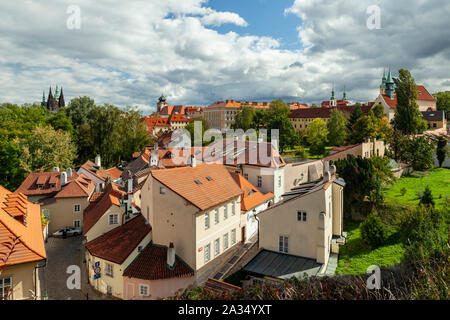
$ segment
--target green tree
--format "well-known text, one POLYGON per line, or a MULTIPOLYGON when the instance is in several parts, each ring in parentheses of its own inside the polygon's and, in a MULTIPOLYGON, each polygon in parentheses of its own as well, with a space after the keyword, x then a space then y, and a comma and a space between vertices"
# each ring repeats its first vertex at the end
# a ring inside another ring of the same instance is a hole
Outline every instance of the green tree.
POLYGON ((281 100, 274 100, 276 101, 272 101, 269 107, 268 114, 269 119, 270 119, 279 115, 284 115, 287 117, 288 117, 290 113, 290 109, 288 105, 284 102, 281 100))
POLYGON ((437 143, 437 148, 436 153, 437 159, 439 163, 439 167, 442 167, 442 163, 444 162, 446 157, 449 153, 448 146, 448 142, 446 138, 442 137, 440 137, 437 143))
POLYGON ((400 69, 399 72, 399 78, 395 78, 394 80, 396 87, 397 105, 394 117, 394 127, 408 135, 413 134, 421 133, 427 128, 427 124, 425 120, 423 120, 422 115, 416 102, 417 96, 417 91, 415 81, 408 70, 400 69))
POLYGON ((49 171, 56 166, 65 169, 73 166, 73 161, 76 156, 76 147, 71 138, 70 134, 61 130, 55 131, 52 127, 48 126, 46 127, 36 127, 32 132, 30 136, 21 141, 22 156, 20 160, 20 164, 23 170, 27 173, 34 171, 49 171))
POLYGON ((85 96, 83 97, 79 97, 72 99, 66 109, 66 115, 72 119, 72 124, 75 130, 79 131, 82 125, 89 123, 91 113, 95 106, 94 100, 89 97, 85 96))
POLYGON ((203 137, 205 132, 209 130, 209 126, 206 120, 201 118, 194 118, 190 120, 190 121, 186 126, 185 128, 189 133, 191 137, 191 144, 192 146, 197 145, 202 145, 204 146, 209 144, 214 141, 203 141, 203 137), (200 121, 202 130, 201 135, 202 141, 195 141, 194 130, 196 121, 200 121))
POLYGON ((3 163, 0 167, 0 185, 8 189, 13 191, 21 184, 25 177, 25 172, 20 165, 20 158, 22 154, 18 141, 6 140, 0 139, 0 163, 3 163))
POLYGON ((62 130, 67 132, 73 135, 75 134, 75 131, 73 127, 71 118, 66 115, 66 113, 65 108, 61 108, 58 112, 51 114, 49 118, 49 124, 56 130, 62 130))
POLYGON ((413 166, 414 170, 418 170, 420 171, 428 169, 433 168, 433 154, 435 147, 434 142, 428 138, 423 136, 418 136, 407 140, 406 149, 402 154, 402 159, 413 166))
POLYGON ((268 116, 267 115, 267 111, 263 109, 256 109, 255 111, 254 120, 253 118, 255 129, 259 129, 263 127, 267 126, 268 121, 267 120, 268 116))
POLYGON ((436 99, 437 97, 437 109, 445 112, 447 120, 448 119, 450 119, 450 91, 447 91, 443 92, 437 93, 433 95, 436 99))
POLYGON ((384 109, 381 103, 376 104, 371 110, 375 116, 376 117, 379 119, 383 118, 385 116, 384 111, 384 109))
MULTIPOLYGON (((280 114, 272 116, 268 125, 269 132, 275 129, 279 130, 279 143, 280 151, 283 152, 286 148, 290 148, 299 143, 299 139, 295 132, 292 124, 286 114, 280 113, 280 114)), ((270 135, 269 138, 270 141, 270 135)))
POLYGON ((140 113, 134 108, 128 107, 127 110, 120 119, 119 125, 120 143, 120 159, 128 161, 132 159, 132 154, 137 151, 142 151, 147 144, 150 143, 150 139, 149 139, 146 126, 144 122, 140 113))
POLYGON ((233 129, 241 129, 245 131, 256 126, 254 122, 256 115, 255 109, 249 106, 243 106, 240 108, 240 112, 236 115, 235 120, 233 124, 233 129))
POLYGON ((350 131, 356 122, 356 121, 363 116, 363 113, 361 107, 361 105, 358 101, 355 105, 353 110, 348 120, 347 127, 350 131))
POLYGON ((377 247, 383 244, 387 237, 387 228, 381 220, 377 213, 375 211, 370 214, 366 220, 361 223, 360 227, 361 233, 361 237, 366 243, 372 247, 377 247))
POLYGON ((102 164, 108 167, 114 166, 120 162, 121 158, 121 152, 120 147, 121 135, 120 126, 122 117, 126 114, 114 105, 106 104, 103 106, 95 106, 92 110, 89 123, 93 149, 91 151, 91 158, 98 154, 102 156, 102 164))
POLYGON ((335 146, 340 146, 345 144, 347 137, 347 130, 346 128, 347 120, 343 113, 336 108, 331 111, 330 119, 327 125, 328 131, 328 141, 330 145, 335 146))
POLYGON ((366 138, 372 138, 376 137, 377 133, 377 122, 373 115, 367 115, 358 118, 352 127, 351 132, 349 136, 349 143, 356 144, 364 142, 366 138))
POLYGON ((434 203, 435 204, 433 199, 432 192, 429 186, 427 185, 421 198, 419 204, 427 206, 431 206, 434 207, 434 203))
POLYGON ((310 146, 310 153, 313 155, 323 155, 325 152, 325 146, 328 140, 327 139, 328 131, 327 126, 324 120, 320 118, 316 118, 308 125, 306 133, 306 138, 310 146))

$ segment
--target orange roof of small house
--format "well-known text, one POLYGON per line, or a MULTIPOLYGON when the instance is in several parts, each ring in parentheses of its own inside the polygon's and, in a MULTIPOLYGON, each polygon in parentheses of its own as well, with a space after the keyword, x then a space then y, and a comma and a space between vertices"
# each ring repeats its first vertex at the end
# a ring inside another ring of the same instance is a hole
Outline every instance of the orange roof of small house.
POLYGON ((86 248, 91 254, 99 258, 107 260, 118 264, 122 264, 148 234, 151 230, 151 226, 147 224, 145 218, 140 214, 121 225, 87 243, 86 248))
MULTIPOLYGON (((417 99, 415 100, 428 101, 436 101, 436 97, 435 99, 427 90, 423 85, 418 85, 416 86, 417 92, 417 99)), ((384 100, 388 105, 390 108, 394 108, 394 110, 397 106, 397 97, 395 92, 392 100, 389 95, 383 94, 382 96, 384 100)))
POLYGON ((105 189, 95 202, 91 202, 88 206, 84 211, 83 216, 83 234, 86 234, 98 221, 109 208, 114 205, 116 206, 120 206, 121 199, 122 195, 127 194, 121 188, 120 186, 112 182, 111 182, 106 185, 105 189))
POLYGON ((154 280, 174 278, 193 277, 195 272, 183 261, 176 255, 174 268, 172 270, 167 267, 167 247, 150 243, 147 246, 126 269, 123 274, 125 277, 147 280, 154 280))
POLYGON ((225 202, 234 197, 241 195, 242 191, 231 176, 225 166, 218 164, 208 164, 202 163, 193 167, 189 166, 170 169, 153 170, 151 173, 153 177, 174 192, 201 210, 205 210, 225 202))
POLYGON ((244 177, 240 174, 235 172, 230 172, 231 175, 235 181, 239 186, 243 192, 241 200, 241 211, 248 211, 265 202, 273 198, 274 194, 270 192, 265 194, 264 194, 254 186, 244 177))
POLYGON ((28 202, 26 196, 21 193, 14 194, 0 185, 0 267, 31 262, 35 262, 46 259, 46 254, 43 237, 40 209, 39 205, 28 202))
POLYGON ((72 177, 68 178, 66 185, 61 185, 61 172, 34 172, 30 173, 20 186, 14 193, 22 193, 28 196, 42 195, 43 196, 51 196, 55 198, 88 197, 91 194, 95 186, 95 185, 88 177, 83 174, 78 174, 73 171, 72 173, 72 177), (42 184, 42 190, 37 186, 42 184))
POLYGON ((122 172, 121 170, 116 167, 112 167, 112 168, 105 170, 107 174, 108 174, 110 178, 114 180, 119 178, 121 176, 122 172))
POLYGON ((100 167, 96 166, 92 161, 88 160, 80 167, 82 168, 105 182, 108 177, 108 175, 106 171, 100 167))

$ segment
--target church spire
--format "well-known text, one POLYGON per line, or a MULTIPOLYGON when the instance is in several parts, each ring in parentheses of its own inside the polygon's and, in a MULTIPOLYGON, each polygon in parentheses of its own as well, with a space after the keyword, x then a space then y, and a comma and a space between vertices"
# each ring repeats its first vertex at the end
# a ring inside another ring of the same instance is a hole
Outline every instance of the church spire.
POLYGON ((344 102, 346 99, 346 87, 344 84, 343 98, 344 102))
POLYGON ((334 86, 334 82, 332 86, 331 96, 330 100, 335 100, 335 95, 334 86))
POLYGON ((43 94, 42 99, 41 106, 46 106, 45 95, 45 90, 43 90, 43 94))
POLYGON ((58 102, 58 106, 59 108, 64 107, 65 107, 65 103, 64 98, 62 85, 61 87, 60 94, 58 102))

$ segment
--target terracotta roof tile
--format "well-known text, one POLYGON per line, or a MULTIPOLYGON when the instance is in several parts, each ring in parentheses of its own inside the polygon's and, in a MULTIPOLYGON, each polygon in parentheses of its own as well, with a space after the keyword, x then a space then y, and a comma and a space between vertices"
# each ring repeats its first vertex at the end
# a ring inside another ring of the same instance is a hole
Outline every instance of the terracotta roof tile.
POLYGON ((116 167, 115 167, 105 170, 107 174, 108 174, 110 178, 114 180, 120 178, 122 171, 116 167))
POLYGON ((39 205, 28 202, 23 194, 19 193, 15 194, 0 186, 0 267, 4 266, 37 261, 46 259, 46 253, 44 245, 42 230, 42 225, 39 205))
POLYGON ((88 171, 95 176, 104 181, 108 178, 108 175, 106 171, 100 167, 100 168, 95 165, 96 164, 89 160, 87 161, 80 167, 88 171))
POLYGON ((243 289, 240 287, 221 281, 212 278, 208 278, 208 279, 204 286, 207 289, 217 292, 221 293, 224 292, 230 293, 243 292, 243 289))
MULTIPOLYGON (((15 192, 20 192, 27 196, 42 195, 48 195, 55 194, 61 190, 61 181, 60 177, 62 172, 53 172, 34 172, 30 173, 15 192), (39 189, 38 184, 43 184, 42 189, 39 189), (55 182, 54 186, 51 185, 50 181, 55 182)), ((77 173, 73 171, 72 177, 68 178, 69 182, 74 179, 78 177, 77 173)))
POLYGON ((212 207, 220 204, 240 195, 242 192, 228 172, 225 166, 217 164, 199 164, 195 167, 184 167, 169 169, 153 170, 152 175, 154 178, 185 199, 201 210, 205 210, 212 207), (210 182, 207 178, 208 176, 213 179, 210 182))
POLYGON ((148 234, 151 230, 150 224, 147 224, 145 219, 140 213, 137 217, 133 218, 122 225, 117 227, 97 238, 87 243, 86 248, 91 254, 99 258, 107 260, 121 265, 125 260, 148 234))
POLYGON ((174 269, 170 270, 167 266, 167 247, 153 244, 150 243, 125 270, 123 276, 145 280, 154 280, 187 277, 194 277, 194 271, 183 261, 176 255, 174 269))
POLYGON ((231 172, 231 175, 235 181, 240 187, 243 193, 241 200, 241 211, 248 211, 274 197, 274 194, 269 192, 269 193, 264 194, 260 191, 239 173, 231 172))
POLYGON ((97 222, 110 207, 114 205, 120 206, 121 196, 127 194, 116 184, 112 182, 106 185, 105 189, 102 193, 102 195, 97 201, 90 203, 84 211, 83 216, 83 234, 85 235, 97 222))

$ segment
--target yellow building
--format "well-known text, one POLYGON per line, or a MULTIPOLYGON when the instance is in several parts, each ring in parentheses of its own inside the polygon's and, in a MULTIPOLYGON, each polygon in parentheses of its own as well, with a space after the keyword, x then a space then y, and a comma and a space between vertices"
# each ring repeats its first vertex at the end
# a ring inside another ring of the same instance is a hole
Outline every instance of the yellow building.
POLYGON ((46 256, 42 229, 42 224, 39 205, 29 202, 26 197, 21 193, 14 194, 0 186, 0 300, 22 300, 41 299, 41 284, 37 273, 40 268, 45 266, 46 256))
POLYGON ((222 164, 196 164, 196 161, 192 161, 191 166, 169 169, 161 169, 153 170, 141 189, 141 206, 143 215, 149 220, 152 227, 152 237, 155 244, 167 246, 172 242, 178 256, 194 270, 197 283, 204 282, 220 257, 242 240, 240 225, 241 196, 242 191, 222 164))

